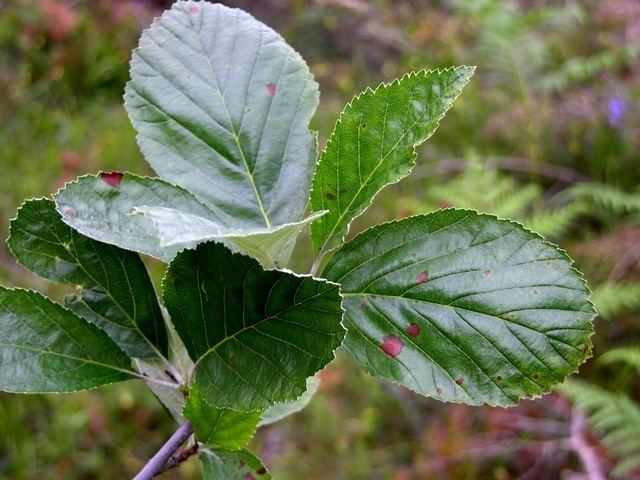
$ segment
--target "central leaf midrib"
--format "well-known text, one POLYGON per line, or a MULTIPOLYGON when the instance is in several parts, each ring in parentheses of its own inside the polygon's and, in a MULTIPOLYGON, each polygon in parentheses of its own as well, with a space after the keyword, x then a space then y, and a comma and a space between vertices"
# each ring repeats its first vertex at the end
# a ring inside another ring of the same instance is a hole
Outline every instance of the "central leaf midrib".
POLYGON ((270 228, 271 224, 261 198, 251 170, 248 163, 243 149, 240 143, 239 136, 235 129, 235 126, 232 120, 224 98, 222 94, 221 89, 210 59, 201 36, 201 31, 196 35, 202 49, 202 54, 206 59, 212 78, 215 83, 215 90, 220 99, 222 105, 228 120, 231 133, 241 157, 241 159, 245 168, 247 177, 252 188, 258 204, 259 209, 267 227, 270 228))

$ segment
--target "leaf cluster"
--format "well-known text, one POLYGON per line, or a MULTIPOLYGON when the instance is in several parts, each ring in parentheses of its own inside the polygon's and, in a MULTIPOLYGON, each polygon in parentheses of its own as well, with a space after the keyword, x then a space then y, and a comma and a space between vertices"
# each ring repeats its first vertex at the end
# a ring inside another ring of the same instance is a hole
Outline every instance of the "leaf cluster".
POLYGON ((318 87, 303 59, 276 33, 243 11, 205 2, 178 1, 145 31, 134 54, 124 100, 144 155, 159 177, 110 172, 80 177, 49 198, 26 201, 12 222, 9 246, 20 263, 43 278, 75 287, 62 306, 31 291, 0 288, 0 389, 20 393, 70 392, 133 378, 142 379, 178 422, 191 421, 207 478, 270 478, 267 471, 245 447, 257 428, 303 408, 315 390, 313 375, 328 364, 339 346, 368 373, 444 401, 511 406, 521 398, 541 395, 574 371, 589 356, 594 312, 584 280, 561 250, 519 224, 467 209, 447 209, 381 224, 348 240, 349 225, 366 210, 381 189, 408 176, 417 161, 416 147, 429 138, 473 74, 469 67, 417 71, 359 94, 344 108, 324 149, 318 155, 316 137, 308 124, 318 104, 318 87), (297 274, 286 268, 301 231, 309 225, 314 256, 309 274, 297 274), (159 297, 140 255, 152 255, 168 264, 159 297))

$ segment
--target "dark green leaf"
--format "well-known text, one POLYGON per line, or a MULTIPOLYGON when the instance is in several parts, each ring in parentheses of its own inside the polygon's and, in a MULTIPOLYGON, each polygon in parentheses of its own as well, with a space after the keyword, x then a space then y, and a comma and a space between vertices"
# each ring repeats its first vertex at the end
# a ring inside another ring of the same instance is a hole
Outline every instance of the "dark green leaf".
POLYGON ((341 283, 347 331, 343 348, 360 366, 372 374, 401 384, 421 394, 444 400, 473 404, 514 405, 520 397, 540 395, 572 373, 589 356, 594 310, 588 299, 588 291, 583 280, 565 253, 515 223, 465 210, 444 210, 432 214, 409 218, 377 226, 359 235, 337 252, 325 269, 326 278, 341 283))
POLYGON ((460 67, 441 70, 420 71, 409 74, 389 84, 382 84, 374 90, 368 89, 352 100, 342 112, 317 165, 312 185, 311 204, 313 211, 328 210, 330 211, 311 226, 313 245, 317 251, 326 252, 341 244, 352 220, 363 212, 371 203, 375 195, 385 186, 398 181, 410 173, 416 161, 415 147, 430 137, 436 130, 440 121, 475 71, 473 67, 460 67))
POLYGON ((316 138, 308 130, 308 123, 318 103, 318 87, 302 58, 275 32, 243 11, 205 2, 177 2, 144 32, 131 61, 131 79, 126 88, 125 100, 127 110, 138 133, 139 144, 147 160, 160 176, 189 190, 220 217, 226 227, 240 229, 267 228, 300 220, 307 204, 310 179, 315 161, 316 138))
POLYGON ((203 466, 203 480, 269 480, 272 478, 270 474, 259 459, 253 453, 246 449, 232 452, 211 450, 203 450, 200 456, 203 466))
POLYGON ((203 396, 212 406, 246 411, 263 410, 274 403, 296 399, 306 390, 306 378, 325 366, 332 358, 344 335, 344 330, 340 324, 342 315, 338 285, 281 271, 264 271, 254 259, 233 253, 219 244, 208 243, 180 253, 170 265, 164 284, 165 303, 175 326, 192 358, 197 361, 195 379, 203 396))
POLYGON ((73 392, 133 378, 129 372, 130 360, 102 330, 35 292, 23 290, 11 290, 0 286, 0 390, 19 393, 73 392))
POLYGON ((126 354, 132 357, 148 358, 167 353, 167 337, 163 319, 154 289, 143 262, 137 254, 84 237, 69 227, 62 221, 51 200, 40 199, 27 201, 20 209, 16 218, 12 221, 8 243, 13 253, 21 264, 38 275, 55 282, 65 283, 76 287, 76 294, 66 298, 66 305, 76 313, 104 330, 126 354))
POLYGON ((196 384, 190 388, 188 398, 183 411, 184 417, 191 421, 197 440, 206 445, 226 450, 237 450, 246 446, 255 433, 261 416, 260 412, 254 412, 246 413, 224 408, 220 409, 213 407, 207 403, 200 393, 196 384))

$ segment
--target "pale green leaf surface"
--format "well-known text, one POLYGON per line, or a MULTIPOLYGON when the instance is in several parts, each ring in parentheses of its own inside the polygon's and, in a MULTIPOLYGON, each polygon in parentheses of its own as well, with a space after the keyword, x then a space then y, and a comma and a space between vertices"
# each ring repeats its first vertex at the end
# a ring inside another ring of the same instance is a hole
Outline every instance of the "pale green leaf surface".
POLYGON ((61 306, 52 302, 36 292, 23 290, 11 290, 0 286, 0 390, 18 393, 74 392, 133 378, 129 372, 130 360, 101 329, 87 322, 61 306))
POLYGON ((319 386, 319 380, 314 376, 307 379, 307 389, 300 397, 292 401, 282 403, 278 403, 268 408, 262 415, 262 417, 258 425, 260 427, 272 424, 281 420, 306 408, 317 391, 319 386))
POLYGON ((115 185, 105 180, 105 174, 81 177, 76 181, 68 184, 55 195, 56 207, 66 223, 88 237, 126 249, 146 254, 168 262, 181 250, 194 247, 199 243, 208 239, 213 239, 255 257, 266 267, 271 268, 284 265, 288 261, 299 233, 306 225, 320 217, 325 212, 317 212, 301 221, 269 227, 260 226, 243 229, 225 226, 215 214, 188 192, 161 179, 144 177, 127 173, 118 178, 115 185))
POLYGON ((73 228, 88 237, 126 249, 146 254, 167 262, 180 250, 193 245, 175 245, 164 247, 160 245, 157 229, 152 220, 141 215, 132 215, 135 208, 144 205, 178 209, 212 219, 213 213, 188 192, 157 178, 142 177, 127 173, 113 181, 108 175, 117 174, 102 174, 94 176, 86 176, 68 184, 55 195, 56 206, 64 221, 73 228))
POLYGON ((541 395, 574 371, 589 356, 594 310, 588 299, 587 287, 565 253, 515 223, 467 210, 443 210, 428 215, 412 217, 374 227, 359 235, 340 249, 326 266, 323 276, 341 284, 347 332, 343 348, 368 373, 403 385, 421 394, 442 400, 472 404, 513 405, 522 397, 541 395))
POLYGON ((135 209, 135 213, 139 213, 152 219, 158 231, 161 246, 185 245, 203 242, 209 240, 218 240, 223 239, 259 261, 266 268, 275 268, 282 267, 288 262, 298 236, 304 227, 326 212, 317 212, 299 222, 283 224, 270 228, 263 227, 245 230, 224 229, 214 222, 206 218, 169 208, 159 207, 147 207, 143 206, 135 209))
POLYGON ((230 228, 270 227, 299 220, 305 210, 315 158, 316 138, 307 128, 318 102, 318 87, 304 61, 278 34, 243 11, 205 2, 177 2, 144 32, 131 61, 131 79, 126 88, 125 105, 138 134, 139 144, 147 160, 160 176, 187 189, 218 215, 224 225, 230 228))
POLYGON ((17 260, 28 269, 50 281, 76 286, 76 294, 68 296, 65 300, 66 306, 82 317, 103 329, 125 353, 132 357, 150 358, 167 352, 167 337, 163 319, 154 289, 144 264, 137 254, 83 236, 64 223, 50 199, 28 200, 20 209, 17 216, 11 223, 8 244, 17 260))
POLYGON ((305 392, 307 379, 334 358, 334 351, 340 344, 344 335, 338 285, 306 276, 298 276, 285 271, 265 270, 252 258, 232 253, 222 245, 211 242, 180 253, 170 265, 164 283, 164 300, 176 328, 196 365, 194 380, 203 396, 212 406, 247 411, 263 410, 275 403, 296 399, 305 392))
POLYGON ((209 449, 201 451, 200 457, 203 465, 203 480, 270 480, 272 477, 264 466, 260 459, 247 449, 231 452, 220 450, 214 450, 209 449))
POLYGON ((246 446, 256 432, 258 422, 261 416, 260 412, 254 412, 246 413, 224 408, 219 409, 210 405, 202 396, 196 384, 190 388, 188 397, 183 411, 184 417, 191 421, 197 440, 205 445, 226 450, 238 450, 246 446))
POLYGON ((398 181, 409 174, 415 164, 416 158, 415 147, 430 137, 436 130, 440 121, 474 73, 474 67, 459 67, 442 70, 425 70, 409 74, 389 84, 382 84, 374 90, 368 89, 352 100, 342 112, 317 165, 312 184, 311 205, 313 210, 330 210, 327 214, 311 226, 313 244, 316 251, 326 252, 341 244, 352 220, 363 212, 371 203, 375 195, 385 186, 398 181))

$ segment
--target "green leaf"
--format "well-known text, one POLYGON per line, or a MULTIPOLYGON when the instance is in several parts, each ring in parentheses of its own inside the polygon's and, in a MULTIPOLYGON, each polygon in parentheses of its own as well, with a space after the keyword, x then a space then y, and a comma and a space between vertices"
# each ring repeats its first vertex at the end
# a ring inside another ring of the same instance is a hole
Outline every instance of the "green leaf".
POLYGON ((296 399, 306 390, 306 378, 322 368, 331 360, 344 335, 341 323, 342 312, 338 285, 306 276, 298 276, 284 271, 264 270, 251 258, 232 253, 222 245, 207 242, 194 250, 182 251, 171 264, 164 282, 164 300, 174 324, 192 358, 196 360, 195 381, 203 396, 212 406, 247 411, 263 410, 275 403, 296 399))
POLYGON ((580 274, 571 268, 571 262, 565 253, 516 223, 466 210, 444 210, 380 225, 364 232, 342 247, 328 263, 323 276, 341 284, 347 334, 344 344, 345 351, 364 369, 375 376, 399 383, 421 394, 443 400, 473 404, 514 405, 520 397, 541 395, 572 372, 589 356, 594 310, 588 299, 588 290, 580 274))
POLYGON ((194 244, 209 240, 224 239, 259 261, 266 268, 276 268, 284 266, 290 258, 298 235, 305 226, 320 217, 326 212, 317 212, 299 222, 284 224, 268 229, 262 228, 234 232, 233 229, 227 232, 221 231, 220 226, 206 218, 169 208, 155 207, 142 207, 136 209, 136 213, 140 213, 152 219, 158 231, 161 245, 166 246, 194 244))
POLYGON ((267 409, 262 415, 262 417, 258 425, 259 427, 269 425, 279 421, 306 408, 317 391, 318 390, 319 382, 315 376, 307 378, 307 389, 300 397, 292 401, 276 404, 267 409))
POLYGON ((473 67, 459 67, 442 70, 425 70, 409 74, 389 84, 382 84, 374 90, 367 89, 348 104, 341 114, 322 154, 313 179, 311 197, 312 210, 329 210, 328 214, 313 224, 311 228, 314 248, 323 253, 340 245, 348 231, 349 224, 370 205, 375 195, 385 186, 398 181, 409 174, 415 164, 416 158, 415 147, 430 137, 436 130, 440 121, 475 71, 473 67))
POLYGON ((316 138, 307 128, 318 102, 318 87, 304 61, 278 34, 243 11, 205 2, 177 2, 144 32, 131 61, 131 79, 126 88, 125 105, 138 135, 139 144, 147 160, 160 176, 187 189, 224 220, 223 225, 232 228, 270 227, 297 221, 301 218, 307 203, 310 179, 315 161, 316 138))
POLYGON ((272 478, 270 474, 259 459, 253 453, 246 449, 232 452, 212 450, 205 450, 201 452, 200 456, 203 466, 203 480, 269 480, 272 478))
POLYGON ((133 174, 120 174, 115 172, 82 177, 76 181, 68 184, 55 195, 56 206, 64 221, 74 229, 87 236, 96 240, 118 246, 124 249, 143 253, 168 262, 180 250, 194 245, 174 245, 166 247, 160 244, 157 229, 152 220, 141 215, 132 215, 136 207, 148 206, 173 208, 212 218, 213 213, 203 205, 192 195, 184 189, 174 186, 158 178, 141 177, 133 174))
POLYGON ((190 388, 188 398, 183 411, 184 417, 191 421, 197 440, 206 445, 226 450, 237 450, 246 446, 256 432, 258 422, 261 416, 260 412, 245 413, 229 409, 220 409, 210 406, 202 396, 196 384, 190 388))
POLYGON ((55 197, 57 208, 66 223, 88 237, 126 249, 143 253, 168 262, 181 250, 193 247, 204 240, 215 239, 232 248, 254 256, 267 268, 282 266, 288 261, 298 235, 306 225, 325 213, 318 212, 299 222, 283 224, 269 228, 257 227, 243 229, 225 226, 219 218, 187 191, 157 178, 140 177, 132 174, 103 173, 95 176, 86 176, 66 185, 55 197))
POLYGON ((138 255, 82 236, 64 223, 50 199, 28 200, 20 209, 17 216, 11 223, 8 244, 17 260, 28 269, 51 281, 68 284, 76 287, 76 294, 66 298, 66 305, 77 314, 104 330, 126 354, 132 357, 149 358, 167 354, 167 338, 164 322, 153 286, 143 262, 138 255))
POLYGON ((33 291, 15 290, 0 287, 0 390, 17 393, 28 393, 73 392, 133 378, 129 372, 130 360, 102 330, 33 291))

